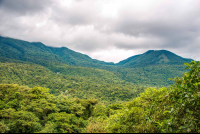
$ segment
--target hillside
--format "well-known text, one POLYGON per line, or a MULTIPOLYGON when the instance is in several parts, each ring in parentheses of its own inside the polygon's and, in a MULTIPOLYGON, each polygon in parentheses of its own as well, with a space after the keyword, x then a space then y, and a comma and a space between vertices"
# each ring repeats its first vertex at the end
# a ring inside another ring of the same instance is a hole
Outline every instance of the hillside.
POLYGON ((185 67, 184 65, 151 65, 147 66, 138 67, 126 68, 119 68, 116 72, 118 73, 113 73, 123 80, 136 84, 150 86, 148 87, 157 86, 155 87, 169 86, 173 82, 168 80, 169 78, 180 77, 186 72, 185 67))
POLYGON ((103 133, 105 132, 110 133, 199 133, 200 131, 199 121, 200 117, 199 115, 200 113, 200 94, 199 90, 200 86, 199 82, 200 78, 200 61, 195 62, 193 61, 189 64, 185 64, 189 70, 189 72, 184 74, 184 76, 180 78, 176 78, 176 82, 169 88, 164 87, 157 89, 153 88, 149 88, 139 95, 139 97, 135 98, 130 102, 126 104, 122 105, 113 104, 112 107, 114 110, 107 118, 104 116, 99 116, 98 118, 94 118, 90 123, 87 128, 87 132, 90 133, 100 132, 103 133))
MULTIPOLYGON (((192 59, 186 59, 179 56, 169 51, 165 50, 150 50, 144 53, 139 55, 133 56, 120 62, 116 64, 112 63, 109 63, 90 58, 89 56, 76 52, 65 47, 58 48, 50 47, 38 42, 29 42, 0 36, 0 61, 6 63, 6 62, 13 63, 11 62, 19 63, 36 64, 40 65, 49 69, 55 73, 59 72, 66 75, 70 76, 83 77, 93 77, 96 71, 93 71, 96 69, 105 70, 101 72, 110 72, 110 76, 109 79, 116 79, 122 80, 133 83, 138 85, 153 86, 167 86, 173 83, 168 81, 168 78, 180 77, 185 72, 183 63, 189 63, 192 59)), ((101 76, 103 79, 103 76, 95 75, 100 78, 101 76)), ((105 77, 105 81, 109 80, 105 77)))
POLYGON ((15 84, 32 87, 38 86, 39 87, 44 87, 49 88, 50 93, 55 95, 64 94, 72 98, 79 98, 83 99, 90 98, 97 98, 102 101, 114 102, 119 101, 127 101, 137 96, 139 93, 144 91, 144 88, 133 85, 133 84, 122 81, 116 77, 110 72, 104 70, 94 69, 89 69, 87 70, 83 67, 77 67, 77 70, 73 67, 68 66, 69 73, 67 75, 63 74, 58 74, 53 72, 45 67, 34 64, 14 63, 0 63, 0 83, 5 84, 15 84), (85 76, 83 73, 79 74, 78 70, 85 73, 85 76), (77 75, 74 75, 76 71, 77 75))
POLYGON ((116 64, 121 66, 130 68, 131 67, 142 67, 152 65, 183 65, 185 63, 191 63, 189 62, 193 59, 186 59, 179 56, 169 51, 165 50, 150 50, 142 54, 130 57, 116 64))
POLYGON ((56 48, 48 47, 40 43, 30 43, 13 39, 1 38, 0 51, 1 51, 0 60, 0 132, 21 133, 30 133, 34 132, 45 133, 66 133, 79 132, 96 133, 100 132, 105 133, 128 133, 132 132, 141 133, 147 132, 151 133, 172 132, 199 132, 199 81, 200 62, 193 61, 189 64, 190 59, 185 59, 170 52, 165 50, 157 51, 148 51, 143 54, 131 57, 117 64, 107 63, 92 59, 88 56, 73 51, 67 48, 56 48), (168 78, 172 78, 184 75, 181 79, 177 77, 174 81, 168 81, 168 78), (185 74, 184 65, 185 61, 189 72, 185 74), (168 86, 161 88, 155 88, 161 86, 168 86), (169 87, 171 83, 175 84, 169 87))
MULTIPOLYGON (((200 75, 200 61, 195 62, 193 61, 189 64, 185 64, 189 70, 189 72, 185 73, 183 77, 175 79, 175 83, 169 88, 163 87, 158 89, 154 88, 148 88, 137 97, 128 102, 119 103, 114 101, 110 104, 105 105, 105 102, 101 103, 96 99, 92 98, 89 99, 71 98, 68 92, 64 92, 57 96, 48 93, 49 89, 42 87, 38 87, 30 88, 26 86, 20 86, 16 84, 0 84, 0 132, 3 133, 76 133, 200 133, 200 128, 199 124, 200 116, 200 94, 199 90, 200 86, 199 81, 200 75)), ((26 65, 30 69, 26 70, 25 64, 16 64, 9 68, 10 65, 5 64, 1 65, 9 70, 8 72, 14 75, 10 75, 15 77, 19 69, 22 72, 20 73, 21 77, 24 69, 30 73, 34 72, 33 74, 39 72, 43 74, 46 70, 44 68, 37 66, 30 67, 32 66, 26 65)), ((117 90, 125 91, 121 87, 117 90)), ((126 92, 127 95, 131 94, 126 92)))
POLYGON ((115 64, 113 63, 108 63, 90 58, 89 56, 76 52, 65 47, 58 48, 45 46, 45 45, 39 42, 29 42, 0 36, 0 57, 9 58, 18 60, 27 61, 42 65, 47 67, 52 65, 53 64, 66 64, 78 66, 94 67, 98 66, 102 64, 109 65, 115 64))

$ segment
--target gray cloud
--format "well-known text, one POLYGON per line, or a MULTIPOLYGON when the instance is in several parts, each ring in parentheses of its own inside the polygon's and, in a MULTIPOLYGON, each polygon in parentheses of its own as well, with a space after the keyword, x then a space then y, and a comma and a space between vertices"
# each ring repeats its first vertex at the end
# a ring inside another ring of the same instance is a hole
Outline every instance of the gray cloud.
MULTIPOLYGON (((148 37, 150 34, 152 37, 156 37, 166 41, 160 43, 160 45, 157 45, 152 42, 149 43, 154 47, 174 48, 185 47, 187 46, 194 41, 195 38, 199 36, 200 32, 200 26, 199 28, 200 20, 199 22, 200 14, 200 8, 197 8, 200 6, 200 2, 199 1, 195 1, 187 3, 182 3, 170 1, 172 3, 169 3, 164 7, 161 5, 156 8, 157 9, 152 9, 143 13, 136 14, 129 11, 123 10, 120 13, 119 18, 118 16, 118 21, 116 21, 115 25, 112 26, 113 32, 117 32, 137 37, 148 37), (178 7, 181 6, 180 8, 178 7)), ((144 47, 148 44, 145 44, 141 46, 144 47)))
POLYGON ((105 61, 110 58, 104 56, 104 51, 109 56, 113 55, 120 51, 121 57, 113 58, 114 62, 122 60, 129 57, 122 57, 129 52, 130 56, 144 52, 150 49, 167 49, 185 57, 190 57, 199 60, 200 42, 200 1, 198 0, 189 1, 185 0, 161 0, 145 0, 141 1, 117 0, 78 0, 74 1, 50 0, 42 0, 38 1, 32 0, 0 0, 0 35, 31 41, 40 41, 47 45, 59 47, 65 46, 76 51, 79 51, 92 56, 100 57, 104 57, 105 61))
POLYGON ((52 4, 52 1, 50 0, 36 0, 38 1, 32 0, 14 0, 16 1, 10 0, 1 0, 0 3, 0 7, 7 12, 12 12, 10 13, 18 14, 22 15, 35 13, 43 11, 47 6, 52 4))
POLYGON ((56 6, 52 9, 53 11, 51 17, 52 20, 59 24, 63 25, 67 24, 74 25, 85 25, 94 24, 97 19, 98 19, 99 13, 100 7, 99 9, 98 3, 92 0, 85 1, 79 0, 75 0, 77 1, 73 1, 71 4, 72 7, 60 6, 56 6), (91 6, 88 5, 89 2, 91 6))

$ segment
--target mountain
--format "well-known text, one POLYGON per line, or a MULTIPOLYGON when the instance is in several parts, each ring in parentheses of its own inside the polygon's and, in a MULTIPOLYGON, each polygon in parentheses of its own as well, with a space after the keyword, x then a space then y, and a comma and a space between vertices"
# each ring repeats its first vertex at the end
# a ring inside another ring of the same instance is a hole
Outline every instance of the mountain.
POLYGON ((186 62, 189 62, 193 59, 186 59, 179 56, 169 51, 165 50, 150 50, 142 54, 133 56, 124 60, 119 62, 120 63, 115 64, 111 62, 106 62, 93 59, 87 55, 76 52, 65 47, 58 48, 54 47, 50 47, 43 44, 39 42, 29 42, 0 36, 0 57, 3 58, 7 58, 24 61, 27 61, 42 65, 47 66, 50 64, 66 64, 70 65, 86 67, 90 67, 103 68, 102 66, 107 65, 113 65, 126 67, 130 68, 131 67, 146 66, 150 65, 167 64, 178 64, 182 64, 186 62))
POLYGON ((182 65, 186 62, 188 63, 193 59, 189 59, 183 58, 169 51, 165 50, 150 50, 142 54, 130 57, 116 64, 125 67, 142 67, 152 65, 182 65))
POLYGON ((7 58, 24 61, 27 61, 42 65, 48 67, 46 66, 50 66, 53 64, 65 64, 79 66, 92 67, 96 67, 100 65, 112 65, 115 63, 108 63, 103 61, 99 61, 95 59, 93 59, 88 56, 87 55, 76 52, 65 47, 58 48, 45 46, 45 45, 39 42, 29 42, 0 36, 0 57, 3 58, 7 58))
POLYGON ((63 47, 59 48, 48 47, 41 43, 34 43, 8 38, 0 37, 0 44, 0 119, 0 132, 5 133, 31 133, 35 132, 44 133, 97 133, 101 132, 106 133, 149 132, 200 132, 199 121, 199 116, 200 112, 199 107, 199 70, 200 62, 192 62, 188 64, 189 72, 184 74, 184 77, 178 78, 175 84, 170 87, 154 88, 157 86, 169 85, 168 78, 172 78, 183 75, 185 66, 181 63, 190 61, 165 50, 157 51, 152 50, 140 55, 136 55, 118 63, 117 65, 92 59, 88 56, 63 47), (139 84, 144 86, 138 86, 139 84))
POLYGON ((39 42, 29 42, 21 40, 4 37, 0 37, 0 62, 5 63, 13 63, 32 64, 36 64, 44 67, 50 69, 53 73, 59 72, 65 75, 75 77, 93 78, 97 79, 101 81, 104 79, 105 81, 109 80, 114 80, 118 79, 118 81, 124 80, 124 81, 133 83, 138 85, 157 86, 167 86, 171 84, 168 80, 168 78, 180 77, 185 72, 184 68, 185 68, 184 64, 185 62, 189 63, 192 59, 186 59, 179 56, 169 51, 165 50, 150 50, 142 54, 133 56, 118 63, 117 64, 105 62, 90 58, 89 56, 76 52, 65 47, 58 48, 54 47, 50 47, 43 44, 39 42))
POLYGON ((169 78, 180 77, 181 77, 186 70, 185 69, 184 63, 190 63, 193 59, 189 59, 183 58, 169 51, 165 50, 150 50, 142 54, 133 56, 126 59, 116 64, 116 65, 122 69, 118 69, 118 77, 122 79, 123 80, 137 84, 142 84, 152 86, 167 86, 173 83, 173 82, 168 80, 169 78))

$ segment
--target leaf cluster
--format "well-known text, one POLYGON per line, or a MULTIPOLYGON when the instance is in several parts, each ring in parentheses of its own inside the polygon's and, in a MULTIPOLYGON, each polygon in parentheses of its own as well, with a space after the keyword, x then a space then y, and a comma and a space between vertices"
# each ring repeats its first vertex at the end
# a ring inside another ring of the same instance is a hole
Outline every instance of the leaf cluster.
POLYGON ((0 84, 0 93, 1 97, 0 102, 0 132, 17 133, 25 133, 42 132, 44 133, 51 132, 55 133, 82 132, 83 128, 85 128, 87 123, 87 119, 93 114, 94 105, 98 103, 98 101, 94 99, 89 99, 85 100, 79 99, 70 99, 63 95, 55 96, 49 93, 47 88, 37 87, 32 88, 21 86, 14 84, 0 84))

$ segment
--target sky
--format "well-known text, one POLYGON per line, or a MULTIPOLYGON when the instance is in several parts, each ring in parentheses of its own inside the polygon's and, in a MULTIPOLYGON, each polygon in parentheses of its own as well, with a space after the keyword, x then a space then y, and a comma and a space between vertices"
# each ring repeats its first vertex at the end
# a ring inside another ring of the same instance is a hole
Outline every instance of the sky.
POLYGON ((200 0, 0 0, 0 36, 15 38, 31 42, 41 42, 47 46, 60 47, 64 46, 77 52, 89 55, 92 58, 108 62, 112 62, 116 63, 134 55, 141 54, 149 50, 160 50, 165 49, 185 58, 191 58, 195 60, 200 60, 200 0))

